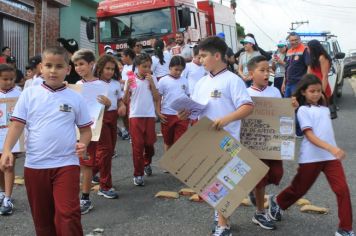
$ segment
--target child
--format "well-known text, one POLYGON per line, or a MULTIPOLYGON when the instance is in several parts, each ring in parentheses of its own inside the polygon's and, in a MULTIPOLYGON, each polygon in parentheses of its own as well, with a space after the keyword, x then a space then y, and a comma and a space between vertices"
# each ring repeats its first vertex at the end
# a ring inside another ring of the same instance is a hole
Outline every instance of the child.
POLYGON ((329 183, 337 198, 339 221, 339 228, 335 234, 337 236, 354 236, 352 229, 352 209, 349 189, 346 180, 345 174, 341 162, 345 157, 345 152, 336 145, 329 109, 326 105, 325 98, 322 93, 322 82, 315 76, 307 73, 299 83, 294 96, 295 96, 300 106, 298 110, 297 115, 302 130, 304 134, 304 138, 301 145, 299 160, 299 167, 296 175, 289 186, 276 196, 269 196, 269 214, 272 219, 280 221, 282 217, 282 210, 285 210, 295 203, 300 198, 305 195, 312 186, 321 172, 324 172, 329 183))
POLYGON ((200 61, 199 50, 199 49, 196 45, 193 49, 193 58, 192 62, 187 63, 186 67, 182 74, 182 77, 188 78, 188 82, 189 94, 193 94, 193 91, 196 83, 207 74, 207 73, 200 61))
POLYGON ((152 174, 152 170, 150 165, 154 154, 154 143, 156 142, 155 123, 156 118, 155 111, 155 105, 159 100, 159 94, 157 88, 157 79, 151 75, 151 70, 152 61, 150 56, 146 54, 141 54, 135 57, 135 65, 137 68, 137 73, 135 77, 126 81, 124 99, 127 103, 130 99, 129 125, 132 142, 132 150, 134 169, 134 185, 139 186, 144 186, 144 181, 143 176, 145 172, 147 176, 152 174))
MULTIPOLYGON (((253 110, 253 104, 251 99, 247 92, 244 82, 235 74, 227 70, 227 64, 225 58, 225 53, 227 49, 226 43, 221 39, 217 37, 209 37, 198 44, 199 52, 203 66, 210 73, 197 82, 193 93, 191 97, 196 102, 203 104, 208 100, 207 107, 199 117, 206 116, 214 121, 213 128, 219 130, 223 128, 232 135, 235 139, 240 140, 240 120, 249 115, 253 110)), ((221 214, 216 212, 214 219, 214 236, 230 236, 231 232, 226 218, 221 214)), ((184 110, 179 112, 178 116, 182 119, 186 119, 189 115, 189 111, 184 110)))
POLYGON ((112 188, 112 177, 111 173, 112 161, 117 139, 117 123, 118 115, 122 116, 126 114, 126 108, 122 100, 122 96, 123 96, 119 82, 112 79, 115 72, 115 68, 117 68, 117 63, 114 57, 105 53, 98 59, 95 70, 94 75, 104 82, 108 85, 108 98, 111 104, 104 113, 102 128, 100 137, 96 147, 95 157, 96 159, 95 167, 93 171, 93 175, 99 172, 100 174, 100 188, 97 195, 110 199, 115 199, 119 197, 118 193, 112 188))
MULTIPOLYGON (((12 168, 8 168, 3 171, 4 172, 0 171, 0 188, 1 186, 0 195, 0 215, 8 215, 12 214, 13 209, 13 205, 11 197, 13 188, 14 177, 15 175, 13 166, 12 168)), ((0 98, 15 98, 19 97, 21 92, 17 89, 15 89, 15 69, 7 64, 0 64, 0 98)), ((15 163, 15 158, 14 161, 15 163)))
MULTIPOLYGON (((90 142, 87 149, 88 153, 87 157, 85 159, 81 158, 80 163, 82 175, 82 193, 80 201, 81 214, 86 214, 94 207, 89 197, 91 189, 91 184, 93 168, 95 164, 95 156, 96 142, 90 142)), ((93 68, 95 61, 95 54, 91 50, 85 49, 80 49, 74 53, 71 59, 75 67, 75 70, 82 79, 75 84, 81 84, 88 83, 97 85, 107 87, 106 83, 103 82, 93 75, 93 68)), ((97 98, 99 103, 103 104, 106 108, 110 107, 111 103, 109 99, 105 96, 102 95, 97 98)))
MULTIPOLYGON (((34 74, 33 79, 31 85, 31 86, 35 86, 40 85, 44 82, 44 79, 41 73, 41 63, 42 59, 40 55, 38 55, 31 58, 30 58, 29 62, 34 71, 34 74)), ((26 83, 24 87, 26 88, 26 83)))
POLYGON ((188 128, 189 120, 180 120, 177 116, 177 111, 171 108, 170 105, 175 99, 181 96, 189 96, 187 79, 185 77, 181 77, 181 74, 185 67, 185 59, 180 56, 173 56, 169 64, 169 74, 159 80, 158 85, 160 97, 159 101, 156 106, 156 112, 159 116, 161 123, 161 129, 164 141, 165 151, 167 151, 184 133, 188 128))
POLYGON ((91 138, 91 120, 84 99, 77 93, 67 88, 63 83, 65 77, 70 71, 68 55, 64 49, 59 47, 50 47, 43 52, 42 74, 46 82, 39 86, 34 86, 27 89, 22 93, 15 107, 11 120, 11 124, 5 140, 0 166, 2 170, 14 167, 14 157, 11 151, 26 126, 28 132, 26 148, 27 148, 24 175, 26 182, 26 189, 37 236, 58 235, 83 235, 80 216, 80 206, 78 197, 80 172, 78 156, 84 156, 86 148, 91 138), (75 125, 79 127, 80 139, 77 144, 75 125))
MULTIPOLYGON (((256 205, 256 212, 253 217, 252 220, 254 223, 260 225, 262 228, 271 230, 276 228, 275 224, 265 212, 264 207, 264 203, 265 187, 269 184, 273 184, 278 185, 283 175, 283 166, 282 161, 278 160, 268 160, 262 159, 263 162, 269 167, 269 171, 265 176, 256 186, 254 192, 255 201, 256 205)), ((274 87, 268 86, 269 78, 269 64, 267 60, 264 56, 256 56, 249 61, 247 65, 249 71, 249 75, 253 82, 251 88, 250 86, 247 90, 250 96, 263 97, 268 97, 281 98, 281 95, 278 89, 274 87)))
POLYGON ((161 78, 169 73, 169 65, 171 58, 171 56, 169 52, 164 52, 164 42, 161 40, 156 40, 154 44, 154 54, 152 57, 152 64, 151 68, 153 75, 157 78, 158 82, 161 78))

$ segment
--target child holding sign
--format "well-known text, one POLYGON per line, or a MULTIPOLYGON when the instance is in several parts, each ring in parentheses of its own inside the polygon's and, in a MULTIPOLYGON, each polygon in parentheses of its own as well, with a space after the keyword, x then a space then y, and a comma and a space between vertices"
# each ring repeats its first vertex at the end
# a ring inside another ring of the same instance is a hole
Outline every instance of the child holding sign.
MULTIPOLYGON (((0 215, 8 215, 12 214, 13 210, 13 205, 11 197, 12 193, 15 174, 14 171, 14 167, 9 168, 3 170, 5 171, 0 171, 0 215)), ((7 64, 0 64, 0 98, 16 98, 20 96, 21 92, 17 89, 15 89, 15 69, 7 64)), ((1 112, 0 117, 7 118, 7 109, 5 106, 5 109, 0 111, 1 112)))
MULTIPOLYGON (((267 214, 264 209, 264 203, 265 187, 270 184, 278 185, 283 175, 283 166, 282 161, 278 160, 261 160, 269 167, 269 171, 261 181, 256 185, 255 190, 250 194, 254 194, 256 206, 256 212, 253 217, 252 221, 263 228, 271 230, 276 229, 275 223, 267 214)), ((248 62, 247 66, 249 73, 249 75, 252 80, 252 86, 247 89, 250 96, 263 97, 268 97, 281 98, 281 95, 278 89, 272 86, 268 86, 269 78, 269 65, 267 59, 263 56, 258 56, 253 58, 248 62)))
MULTIPOLYGON (((210 73, 197 82, 191 98, 195 101, 202 104, 209 102, 200 117, 207 116, 209 119, 214 120, 213 127, 218 130, 223 128, 231 134, 236 140, 240 140, 240 120, 248 116, 253 110, 253 103, 246 89, 244 82, 235 74, 227 70, 227 65, 225 59, 225 53, 227 49, 226 43, 221 39, 217 37, 209 37, 201 42, 198 46, 201 59, 206 70, 210 73)), ((232 236, 228 220, 220 213, 216 212, 214 219, 214 223, 213 236, 232 236)), ((180 119, 188 119, 190 111, 185 110, 179 112, 180 119)))
POLYGON ((269 201, 269 214, 272 219, 280 221, 282 217, 282 210, 285 210, 295 203, 300 198, 305 195, 315 182, 321 172, 324 172, 329 184, 336 196, 338 205, 339 227, 334 236, 354 236, 352 229, 352 208, 350 194, 344 171, 341 162, 346 156, 345 152, 336 145, 329 109, 326 105, 325 96, 322 95, 322 82, 315 75, 306 74, 299 83, 295 93, 295 96, 300 106, 297 113, 297 116, 300 122, 300 126, 304 134, 304 138, 300 147, 299 167, 296 175, 289 186, 276 196, 270 196, 269 201))

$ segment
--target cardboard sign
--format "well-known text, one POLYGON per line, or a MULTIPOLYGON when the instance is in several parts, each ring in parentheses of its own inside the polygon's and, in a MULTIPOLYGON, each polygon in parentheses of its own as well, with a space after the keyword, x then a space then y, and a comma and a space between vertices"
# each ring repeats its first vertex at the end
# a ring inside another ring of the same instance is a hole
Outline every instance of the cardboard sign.
MULTIPOLYGON (((76 85, 69 84, 68 87, 81 94, 86 102, 93 125, 91 127, 92 133, 92 137, 91 141, 98 141, 100 137, 101 132, 104 113, 104 105, 100 104, 97 100, 98 95, 102 95, 107 96, 107 94, 108 88, 104 86, 96 84, 84 84, 80 85, 76 84, 76 85)), ((79 131, 77 128, 77 139, 79 139, 79 131)))
POLYGON ((295 111, 291 104, 291 99, 270 98, 262 97, 252 97, 255 104, 254 111, 250 116, 242 120, 241 133, 241 144, 250 150, 250 151, 261 159, 284 160, 294 160, 295 156, 295 111))
POLYGON ((213 122, 207 118, 203 118, 191 128, 167 151, 159 162, 161 167, 165 169, 192 189, 197 193, 210 205, 222 213, 225 217, 229 217, 240 204, 242 201, 268 171, 268 167, 238 142, 227 132, 223 130, 217 131, 211 128, 213 122))
MULTIPOLYGON (((0 99, 0 153, 2 153, 5 140, 8 131, 8 127, 10 123, 10 119, 18 98, 2 98, 4 99, 0 99)), ((12 150, 12 152, 25 152, 24 137, 23 133, 19 139, 17 143, 15 145, 12 150)))

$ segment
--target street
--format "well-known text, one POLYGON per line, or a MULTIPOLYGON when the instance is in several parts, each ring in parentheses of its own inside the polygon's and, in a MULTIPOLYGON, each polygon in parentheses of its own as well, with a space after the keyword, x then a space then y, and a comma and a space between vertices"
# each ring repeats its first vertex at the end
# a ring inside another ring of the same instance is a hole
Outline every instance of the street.
MULTIPOLYGON (((172 236, 185 235, 209 235, 213 218, 213 209, 204 203, 190 202, 187 197, 181 197, 177 200, 161 199, 153 198, 157 192, 163 190, 178 192, 184 185, 170 175, 162 172, 158 165, 158 161, 163 152, 162 137, 158 137, 153 165, 153 176, 145 178, 145 187, 138 187, 133 185, 132 176, 132 170, 131 147, 128 141, 118 140, 118 151, 119 157, 113 159, 113 175, 114 187, 119 193, 119 199, 113 200, 106 199, 92 193, 91 197, 95 207, 89 214, 82 216, 82 222, 85 235, 91 233, 93 229, 98 228, 104 229, 103 235, 117 235, 121 236, 128 235, 168 235, 172 236)), ((254 207, 240 206, 231 218, 233 235, 288 235, 292 236, 305 235, 319 236, 324 235, 334 235, 338 222, 336 202, 335 197, 326 181, 325 177, 321 175, 316 183, 305 197, 315 205, 331 209, 328 215, 301 213, 299 207, 295 205, 285 212, 282 222, 277 223, 277 230, 273 231, 265 230, 253 224, 251 220, 254 212, 254 207)), ((343 162, 351 193, 351 198, 353 202, 353 214, 356 215, 356 140, 355 135, 356 109, 356 99, 349 81, 346 79, 342 97, 338 101, 339 110, 338 119, 334 120, 334 128, 338 145, 347 152, 348 158, 343 162)), ((16 185, 13 193, 15 209, 12 216, 0 217, 0 234, 9 236, 22 235, 35 235, 34 228, 24 185, 16 185)), ((284 164, 284 177, 279 187, 267 187, 267 193, 277 193, 288 185, 295 173, 296 162, 286 162, 284 164)), ((23 176, 23 158, 17 160, 16 175, 23 176)))

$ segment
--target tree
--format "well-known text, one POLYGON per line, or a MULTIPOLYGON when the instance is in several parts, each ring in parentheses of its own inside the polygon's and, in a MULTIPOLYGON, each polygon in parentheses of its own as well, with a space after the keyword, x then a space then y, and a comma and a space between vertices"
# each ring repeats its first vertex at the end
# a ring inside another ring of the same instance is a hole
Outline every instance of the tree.
POLYGON ((236 23, 236 29, 238 38, 244 37, 245 35, 245 30, 243 26, 242 26, 238 23, 236 23))

